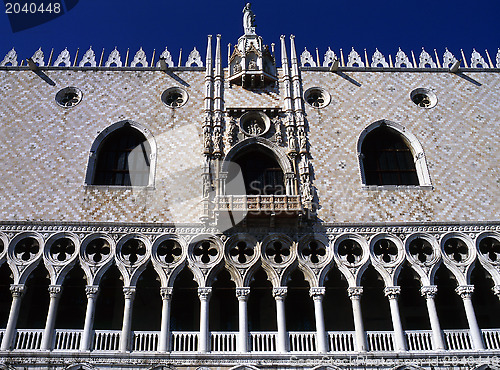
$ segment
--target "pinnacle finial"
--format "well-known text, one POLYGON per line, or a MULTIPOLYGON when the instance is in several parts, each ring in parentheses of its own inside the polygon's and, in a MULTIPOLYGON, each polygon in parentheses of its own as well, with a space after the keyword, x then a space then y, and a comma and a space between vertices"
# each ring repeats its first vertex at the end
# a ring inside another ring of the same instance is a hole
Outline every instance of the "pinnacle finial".
POLYGON ((247 3, 244 8, 243 11, 243 26, 245 35, 255 35, 255 16, 252 10, 251 9, 251 4, 247 3))

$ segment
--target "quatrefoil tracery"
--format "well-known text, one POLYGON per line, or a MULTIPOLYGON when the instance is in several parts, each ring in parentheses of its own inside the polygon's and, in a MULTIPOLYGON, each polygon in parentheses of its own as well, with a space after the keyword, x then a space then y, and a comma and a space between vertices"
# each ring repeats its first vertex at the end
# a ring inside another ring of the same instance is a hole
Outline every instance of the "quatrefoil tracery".
POLYGON ((346 239, 339 243, 338 249, 338 253, 340 257, 343 261, 348 263, 352 265, 360 262, 362 258, 363 254, 362 248, 358 242, 352 239, 346 239))
POLYGON ((433 250, 432 246, 430 242, 422 238, 415 238, 410 242, 409 247, 409 251, 410 255, 414 257, 418 261, 424 264, 432 260, 433 254, 433 250))
POLYGON ((99 263, 106 259, 111 253, 111 248, 110 244, 106 239, 102 238, 95 238, 89 242, 86 248, 85 253, 88 260, 92 263, 99 263))
POLYGON ((444 245, 444 251, 447 256, 454 261, 458 263, 464 262, 468 259, 469 255, 469 250, 465 242, 458 238, 454 237, 447 240, 444 245))
POLYGON ((121 248, 121 255, 124 260, 130 264, 134 264, 138 261, 142 260, 146 254, 146 246, 143 241, 135 238, 133 238, 126 241, 121 248))
POLYGON ((492 262, 500 262, 500 241, 495 238, 491 237, 484 237, 479 243, 479 250, 481 254, 485 256, 492 262))
POLYGON ((169 239, 161 242, 158 246, 156 252, 159 260, 164 263, 169 264, 175 263, 175 262, 179 261, 182 255, 182 249, 180 245, 176 240, 169 239))
POLYGON ((375 254, 376 258, 385 263, 391 263, 395 261, 398 255, 398 249, 395 243, 388 239, 381 239, 376 241, 373 248, 373 253, 375 254))
POLYGON ((210 241, 202 241, 196 245, 193 251, 193 255, 200 261, 205 264, 215 261, 218 255, 218 251, 214 243, 210 241))
POLYGON ((326 250, 323 244, 314 240, 313 240, 309 242, 307 246, 303 248, 302 253, 303 256, 308 259, 311 263, 316 264, 320 263, 321 262, 325 259, 326 253, 327 255, 326 250))
POLYGON ((40 249, 40 244, 35 238, 31 237, 25 237, 16 243, 14 250, 14 256, 18 259, 25 262, 32 260, 38 253, 40 249))
POLYGON ((290 252, 290 248, 279 241, 275 241, 267 247, 266 252, 265 252, 267 257, 271 260, 278 264, 281 264, 285 262, 289 259, 291 254, 290 252))
POLYGON ((69 260, 73 255, 75 251, 75 243, 71 239, 66 237, 62 237, 53 242, 50 247, 49 253, 51 258, 55 261, 59 262, 63 262, 69 260))

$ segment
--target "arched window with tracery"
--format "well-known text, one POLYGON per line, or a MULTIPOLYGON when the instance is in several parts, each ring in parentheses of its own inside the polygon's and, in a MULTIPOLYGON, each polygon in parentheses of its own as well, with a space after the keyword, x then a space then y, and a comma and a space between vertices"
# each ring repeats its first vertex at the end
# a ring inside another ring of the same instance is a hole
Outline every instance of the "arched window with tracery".
POLYGON ((96 153, 95 170, 91 185, 141 186, 145 186, 149 185, 150 171, 151 166, 150 162, 151 148, 145 136, 137 129, 129 125, 125 125, 113 131, 106 136, 99 146, 96 153))
POLYGON ((381 125, 372 130, 364 137, 361 148, 362 168, 363 166, 365 185, 420 185, 414 158, 412 151, 402 135, 395 130, 385 125, 381 125))

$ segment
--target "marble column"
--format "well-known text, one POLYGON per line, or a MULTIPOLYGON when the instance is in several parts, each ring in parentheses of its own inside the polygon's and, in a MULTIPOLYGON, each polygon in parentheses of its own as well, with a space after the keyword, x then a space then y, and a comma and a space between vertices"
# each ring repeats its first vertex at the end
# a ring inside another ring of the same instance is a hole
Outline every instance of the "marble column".
POLYGON ((80 351, 87 351, 91 350, 92 340, 93 327, 95 314, 95 308, 97 297, 99 290, 99 286, 91 285, 93 286, 86 286, 85 290, 87 298, 87 304, 84 328, 80 345, 80 351))
POLYGON ((430 286, 421 286, 421 295, 425 297, 431 327, 433 340, 433 350, 444 350, 444 344, 442 332, 437 312, 434 298, 437 292, 437 286, 434 285, 430 286))
POLYGON ((161 329, 159 341, 159 352, 169 352, 171 348, 170 347, 170 318, 171 300, 173 291, 173 287, 163 287, 160 289, 160 293, 162 300, 162 306, 161 329))
POLYGON ((287 292, 287 287, 274 287, 273 290, 273 295, 275 299, 276 303, 277 321, 278 334, 277 341, 277 348, 278 352, 287 352, 288 344, 288 337, 286 329, 285 306, 285 300, 287 292))
POLYGON ((41 346, 41 350, 49 350, 51 349, 54 332, 55 323, 57 312, 58 305, 62 290, 62 287, 58 285, 51 285, 48 287, 50 298, 48 312, 45 326, 42 338, 41 346))
POLYGON ((132 316, 133 302, 136 290, 136 287, 132 286, 128 287, 123 287, 123 291, 125 300, 124 307, 123 321, 121 334, 120 341, 120 351, 125 352, 129 351, 129 346, 131 334, 131 326, 132 316))
POLYGON ((351 301, 352 306, 354 323, 355 331, 355 335, 356 351, 363 352, 367 350, 366 337, 363 323, 360 300, 363 290, 363 286, 357 286, 353 287, 348 287, 348 294, 351 301))
POLYGON ((238 300, 239 310, 239 324, 238 347, 238 352, 248 352, 248 340, 249 342, 248 333, 248 326, 247 303, 248 297, 250 293, 250 287, 236 287, 236 295, 238 300))
POLYGON ((469 327, 471 338, 473 343, 474 349, 479 350, 485 349, 482 338, 482 334, 477 322, 471 298, 474 289, 474 285, 463 285, 457 287, 456 291, 462 299, 464 306, 469 327))
POLYGON ((199 348, 199 352, 208 352, 210 349, 210 342, 209 319, 209 302, 212 291, 212 287, 198 287, 198 293, 200 300, 200 329, 199 348))
POLYGON ((322 303, 326 290, 324 287, 311 287, 310 290, 310 296, 313 298, 315 314, 316 331, 317 345, 318 351, 322 353, 326 353, 328 351, 327 336, 325 328, 323 308, 322 303))
POLYGON ((399 309, 398 302, 398 298, 401 290, 401 286, 392 286, 384 288, 384 293, 389 300, 392 321, 394 333, 395 347, 396 351, 406 351, 406 341, 405 334, 402 327, 399 309))
POLYGON ((22 297, 25 291, 25 285, 21 284, 17 285, 11 284, 10 289, 13 298, 12 301, 8 320, 6 328, 0 349, 3 351, 11 349, 12 343, 16 329, 22 297))

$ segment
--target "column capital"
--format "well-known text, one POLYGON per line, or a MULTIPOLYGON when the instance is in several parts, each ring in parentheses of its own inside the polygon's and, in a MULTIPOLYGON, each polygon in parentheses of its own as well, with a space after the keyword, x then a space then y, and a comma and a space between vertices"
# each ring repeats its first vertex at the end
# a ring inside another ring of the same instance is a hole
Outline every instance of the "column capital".
POLYGON ((422 286, 420 290, 422 296, 426 298, 427 299, 434 298, 437 293, 438 289, 436 285, 432 285, 428 286, 422 286))
POLYGON ((286 297, 287 293, 287 287, 274 287, 272 293, 274 298, 277 299, 283 299, 286 297))
POLYGON ((319 299, 321 300, 324 296, 326 292, 326 288, 324 287, 311 287, 309 291, 309 294, 314 300, 319 299))
POLYGON ((248 287, 237 287, 236 290, 236 296, 238 300, 247 300, 250 293, 250 288, 248 287))
POLYGON ((199 287, 198 290, 198 295, 201 301, 202 300, 207 300, 210 298, 212 291, 212 287, 199 287))
POLYGON ((474 291, 474 286, 472 285, 459 285, 455 290, 460 296, 463 299, 470 299, 472 294, 474 291))
POLYGON ((62 286, 58 285, 49 285, 48 289, 50 298, 58 298, 62 290, 62 286))
POLYGON ((353 287, 348 287, 347 291, 350 299, 353 300, 358 300, 360 299, 362 294, 363 294, 363 287, 361 286, 355 286, 353 287))
POLYGON ((87 298, 95 298, 97 295, 99 291, 99 286, 95 285, 87 285, 85 288, 85 293, 86 291, 87 298))
POLYGON ((123 291, 125 299, 133 299, 136 291, 136 287, 134 286, 131 286, 127 287, 123 287, 123 291))
POLYGON ((399 286, 390 286, 384 288, 384 295, 390 299, 397 299, 399 296, 401 291, 401 287, 399 286))
POLYGON ((25 285, 23 284, 11 284, 10 286, 10 290, 13 297, 18 298, 22 297, 25 291, 25 285))
POLYGON ((173 291, 173 287, 161 287, 160 289, 160 293, 162 300, 170 300, 172 297, 173 291))

